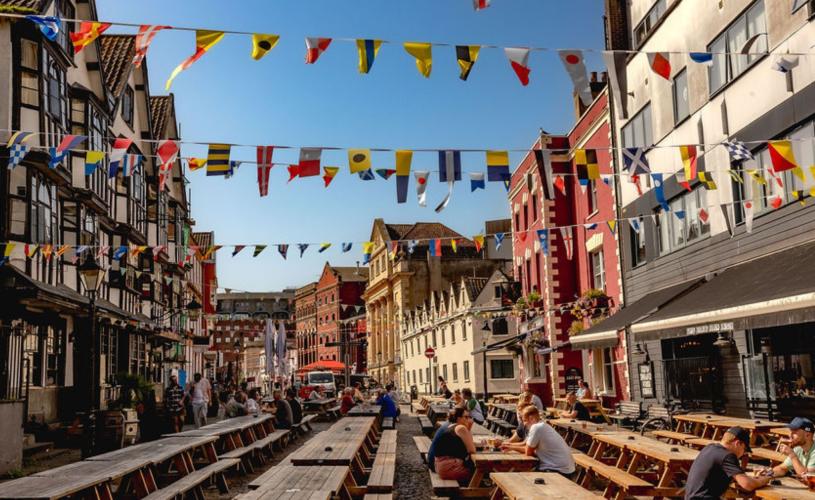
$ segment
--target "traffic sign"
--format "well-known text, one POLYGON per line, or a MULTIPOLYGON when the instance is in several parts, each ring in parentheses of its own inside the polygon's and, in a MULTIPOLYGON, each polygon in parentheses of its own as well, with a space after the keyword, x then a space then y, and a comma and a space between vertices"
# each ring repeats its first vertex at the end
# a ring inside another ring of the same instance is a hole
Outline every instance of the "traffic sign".
POLYGON ((435 357, 435 351, 433 347, 427 347, 424 354, 429 359, 431 359, 435 357))

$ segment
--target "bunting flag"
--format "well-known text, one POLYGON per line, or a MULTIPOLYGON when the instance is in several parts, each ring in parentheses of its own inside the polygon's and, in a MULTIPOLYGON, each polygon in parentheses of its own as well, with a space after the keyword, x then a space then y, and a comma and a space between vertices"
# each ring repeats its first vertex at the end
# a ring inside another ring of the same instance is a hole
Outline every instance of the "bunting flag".
POLYGON ((341 244, 341 246, 342 252, 345 253, 349 252, 352 248, 353 244, 350 242, 345 242, 341 244))
POLYGON ((442 253, 441 240, 439 239, 430 239, 428 243, 429 253, 430 257, 442 257, 442 253))
POLYGON ((736 182, 740 184, 743 184, 743 179, 736 170, 728 170, 728 173, 735 183, 736 182))
POLYGON ((709 214, 703 207, 699 209, 698 213, 698 217, 701 222, 706 225, 709 223, 709 214))
POLYGON ((392 261, 395 261, 398 255, 399 247, 399 241, 392 241, 389 243, 390 251, 390 257, 392 261))
POLYGON ((50 157, 49 166, 51 169, 55 169, 63 161, 65 157, 70 151, 78 146, 88 138, 86 136, 72 135, 65 135, 57 148, 49 148, 50 157))
POLYGON ((362 171, 358 173, 359 178, 364 181, 368 181, 375 180, 375 177, 373 172, 371 169, 367 169, 362 171))
POLYGON ((279 40, 279 35, 271 34, 264 34, 256 33, 252 35, 252 52, 251 57, 256 61, 261 59, 276 46, 279 40))
POLYGON ((787 140, 782 140, 780 141, 770 141, 768 144, 769 152, 774 172, 776 173, 799 168, 797 163, 795 157, 791 142, 787 140))
POLYGON ((771 67, 774 70, 785 74, 791 72, 794 68, 798 66, 800 60, 799 56, 795 55, 785 54, 780 54, 775 56, 775 59, 771 67))
POLYGON ((268 195, 270 172, 273 166, 273 158, 274 146, 258 146, 256 150, 257 168, 257 176, 260 196, 264 197, 268 195))
POLYGON ((632 148, 624 148, 623 150, 624 170, 628 172, 632 175, 647 174, 651 172, 647 157, 646 157, 644 148, 634 147, 632 148))
POLYGON ((700 181, 704 186, 706 190, 716 190, 717 186, 711 172, 703 171, 703 170, 698 172, 697 176, 700 181))
POLYGON ((363 258, 363 265, 370 263, 371 256, 373 249, 374 243, 369 241, 362 244, 363 250, 362 248, 363 258))
MULTIPOLYGON (((144 245, 131 245, 130 253, 132 257, 136 257, 145 252, 148 246, 144 245)), ((205 256, 205 258, 213 251, 214 247, 211 247, 205 256)))
POLYGON ((494 236, 496 247, 496 251, 500 250, 501 247, 505 238, 505 234, 503 233, 496 233, 494 236))
POLYGON ((41 254, 46 261, 50 261, 53 251, 53 246, 49 244, 45 245, 41 245, 41 254))
POLYGON ((758 170, 754 169, 748 169, 747 172, 753 178, 755 182, 761 185, 766 185, 767 183, 766 179, 763 176, 758 170))
POLYGON ((99 164, 105 157, 105 153, 101 151, 86 151, 85 170, 85 175, 89 176, 93 174, 99 166, 99 164))
POLYGON ((405 203, 407 199, 413 151, 407 150, 397 150, 395 154, 397 203, 405 203))
POLYGON ((554 178, 551 161, 551 151, 547 149, 534 149, 533 151, 539 173, 542 179, 544 198, 550 200, 554 200, 555 196, 554 185, 554 178))
POLYGON ((232 255, 232 257, 234 257, 242 251, 245 247, 245 245, 236 245, 233 250, 232 255))
POLYGON ((573 231, 571 226, 559 228, 564 247, 566 254, 567 259, 571 260, 573 256, 573 245, 574 247, 573 231))
POLYGON ((653 72, 670 82, 671 74, 671 66, 668 52, 649 52, 647 55, 650 66, 653 72))
POLYGON ((76 246, 74 258, 71 262, 75 264, 84 252, 88 250, 89 246, 81 245, 77 247, 76 246))
POLYGON ((392 175, 396 173, 396 169, 376 169, 375 172, 381 177, 385 180, 389 180, 389 179, 392 175))
MULTIPOLYGON (((319 176, 320 173, 322 148, 300 148, 299 161, 298 165, 294 166, 296 174, 295 177, 304 177, 319 176)), ((290 175, 292 172, 290 166, 290 175)))
POLYGON ((231 145, 227 144, 210 144, 208 149, 207 166, 207 176, 224 176, 230 174, 232 168, 230 164, 231 145))
POLYGON ((158 146, 156 151, 160 161, 159 170, 159 191, 163 191, 165 186, 168 173, 171 171, 173 165, 176 161, 179 150, 178 144, 173 139, 166 139, 158 143, 158 146))
POLYGON ((770 205, 775 209, 776 209, 780 208, 783 204, 783 200, 780 196, 776 196, 770 201, 770 205))
POLYGON ((471 191, 472 193, 478 189, 485 189, 485 174, 482 172, 469 172, 471 191))
POLYGON ((415 250, 418 245, 418 241, 416 240, 409 240, 407 246, 407 248, 408 254, 412 255, 415 251, 415 250))
POLYGON ((429 175, 429 171, 415 171, 414 174, 417 185, 417 194, 418 202, 419 206, 426 207, 426 191, 429 175))
POLYGON ((466 81, 473 67, 477 60, 480 50, 480 46, 474 45, 467 46, 465 45, 460 45, 455 47, 457 60, 460 70, 459 78, 464 81, 466 81))
POLYGON ((512 68, 523 86, 527 86, 529 83, 529 76, 531 71, 528 65, 528 62, 530 49, 526 48, 505 48, 504 51, 506 56, 509 60, 512 68))
POLYGON ((743 206, 745 222, 745 229, 748 234, 752 233, 754 214, 754 209, 752 201, 747 200, 743 202, 743 206))
POLYGON ((97 249, 96 260, 99 262, 101 262, 103 258, 108 256, 109 254, 110 246, 108 245, 102 245, 97 249))
POLYGON ((417 69, 425 78, 429 78, 432 70, 432 44, 419 42, 407 42, 403 44, 404 48, 409 54, 415 58, 417 69))
POLYGON ((754 158, 751 152, 742 141, 734 140, 732 141, 725 141, 724 145, 730 157, 731 164, 739 164, 744 161, 751 160, 754 158))
POLYGON ((134 140, 126 138, 116 138, 114 141, 110 155, 109 174, 109 178, 114 178, 118 173, 129 148, 134 140))
POLYGON ((224 32, 207 30, 196 30, 196 49, 194 54, 186 59, 173 70, 165 85, 165 90, 169 91, 174 79, 183 71, 189 68, 213 47, 222 40, 224 36, 224 32))
POLYGON ((288 244, 279 244, 278 246, 278 250, 279 254, 283 257, 284 261, 287 257, 287 253, 289 246, 288 244))
MULTIPOLYGON (((267 245, 255 245, 254 251, 253 253, 253 257, 257 257, 262 252, 266 249, 267 245)), ((242 246, 239 251, 236 246, 236 251, 233 252, 233 257, 241 250, 244 248, 242 246)))
POLYGON ((39 245, 33 244, 34 245, 26 244, 24 247, 24 251, 27 258, 33 258, 36 254, 39 249, 39 245))
POLYGON ((10 148, 15 145, 20 144, 27 142, 30 138, 34 136, 34 133, 30 132, 22 131, 17 131, 12 134, 9 139, 7 143, 7 147, 10 148))
POLYGON ((35 24, 46 38, 51 41, 56 41, 59 33, 62 28, 61 20, 58 17, 50 16, 26 15, 25 18, 35 23, 35 24))
POLYGON ((439 152, 439 182, 461 181, 461 155, 460 151, 454 150, 443 150, 439 152))
POLYGON ((631 228, 635 233, 640 233, 641 228, 641 224, 639 218, 629 218, 628 221, 631 228))
POLYGON ((333 244, 325 242, 327 243, 322 243, 319 248, 318 253, 322 253, 326 250, 331 247, 331 245, 333 244))
POLYGON ((595 181, 600 179, 600 174, 599 163, 598 163, 596 150, 592 149, 586 149, 582 150, 576 150, 576 160, 577 158, 577 151, 583 151, 584 153, 579 158, 585 166, 586 177, 590 181, 595 181))
POLYGON ((120 245, 122 246, 117 247, 112 256, 112 260, 116 261, 121 259, 127 255, 128 247, 124 245, 120 245))
POLYGON ((616 103, 619 115, 624 119, 628 119, 628 97, 627 74, 627 59, 629 55, 626 51, 603 51, 602 56, 607 69, 613 99, 616 103))
POLYGON ((348 155, 349 169, 352 174, 362 172, 371 169, 370 149, 348 149, 348 155))
POLYGON ((690 52, 689 55, 690 60, 696 63, 711 66, 713 65, 713 54, 705 52, 690 52))
POLYGON ((561 61, 574 86, 574 90, 578 95, 585 106, 589 106, 593 102, 593 98, 582 51, 578 50, 558 50, 561 61))
POLYGON ((565 181, 562 175, 556 175, 554 181, 554 185, 560 192, 563 196, 566 196, 566 190, 565 181))
POLYGON ((333 167, 327 166, 323 168, 324 173, 323 178, 326 188, 328 187, 335 177, 339 171, 339 167, 333 167))
POLYGON ((537 230, 537 234, 540 245, 544 256, 549 256, 549 234, 548 229, 540 229, 542 230, 537 230))
POLYGON ((584 229, 587 231, 591 231, 596 229, 598 225, 597 223, 586 223, 588 224, 583 224, 584 229))
POLYGON ((306 243, 299 243, 301 244, 297 244, 300 254, 300 258, 302 259, 303 255, 310 245, 306 243))
POLYGON ((381 45, 383 41, 379 40, 363 39, 358 39, 356 42, 359 58, 358 67, 359 72, 365 74, 369 73, 373 65, 381 45))
POLYGON ((305 42, 307 50, 305 60, 306 64, 314 64, 322 54, 322 53, 326 51, 332 41, 332 38, 326 38, 306 37, 305 42))
POLYGON ((683 165, 684 181, 682 184, 686 189, 691 190, 690 181, 697 178, 697 150, 695 145, 690 145, 686 146, 680 146, 679 150, 683 165))
POLYGON ((474 245, 475 243, 476 252, 481 252, 482 248, 484 247, 485 237, 484 235, 477 235, 473 237, 474 245))
POLYGON ((489 7, 491 3, 491 0, 472 0, 473 4, 473 8, 477 11, 485 9, 489 7))
POLYGON ((74 49, 74 53, 77 54, 83 50, 86 46, 90 44, 95 40, 112 25, 108 23, 86 21, 82 21, 78 31, 70 34, 74 49))
MULTIPOLYGON (((3 254, 6 258, 10 257, 13 251, 13 250, 16 246, 16 244, 12 243, 8 243, 4 245, 4 250, 3 254)), ((66 249, 66 251, 69 246, 70 245, 65 245, 66 249)))
POLYGON ((674 214, 678 219, 683 220, 685 219, 686 213, 684 210, 677 210, 673 211, 674 214))
POLYGON ((458 245, 457 239, 453 238, 451 241, 451 247, 454 253, 457 253, 457 243, 458 245))
POLYGON ((8 168, 13 169, 21 163, 28 153, 30 149, 29 145, 21 144, 12 144, 9 149, 9 153, 8 168))
POLYGON ((614 234, 616 233, 616 229, 617 221, 615 220, 609 220, 608 222, 607 220, 607 225, 611 233, 614 234))
POLYGON ((510 178, 509 161, 509 156, 507 151, 500 151, 492 150, 486 152, 487 174, 487 180, 490 182, 502 182, 510 178))
POLYGON ((150 25, 141 25, 135 39, 135 52, 132 64, 137 68, 141 67, 141 65, 147 53, 149 47, 157 33, 162 30, 171 28, 170 26, 150 25))
POLYGON ((720 208, 722 212, 726 225, 727 230, 731 238, 734 237, 735 231, 734 222, 731 217, 728 203, 723 203, 725 204, 720 204, 720 208))

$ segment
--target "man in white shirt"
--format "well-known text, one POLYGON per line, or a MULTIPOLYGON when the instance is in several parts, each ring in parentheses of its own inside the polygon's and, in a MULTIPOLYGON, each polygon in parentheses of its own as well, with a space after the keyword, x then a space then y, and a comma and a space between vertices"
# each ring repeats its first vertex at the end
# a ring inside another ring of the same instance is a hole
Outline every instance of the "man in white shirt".
POLYGON ((521 410, 521 417, 527 430, 526 441, 521 443, 506 443, 502 445, 502 449, 515 451, 539 458, 538 471, 557 472, 567 476, 575 472, 575 466, 570 447, 554 429, 540 419, 540 412, 533 404, 521 410))
POLYGON ((194 381, 190 386, 189 392, 192 406, 192 410, 196 429, 207 424, 207 410, 211 396, 211 388, 207 379, 203 378, 200 373, 194 373, 194 381))

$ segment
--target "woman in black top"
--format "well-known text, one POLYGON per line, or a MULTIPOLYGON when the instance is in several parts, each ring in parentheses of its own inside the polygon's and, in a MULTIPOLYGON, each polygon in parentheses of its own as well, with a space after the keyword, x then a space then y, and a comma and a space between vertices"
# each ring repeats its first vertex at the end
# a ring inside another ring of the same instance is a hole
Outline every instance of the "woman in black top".
POLYGON ((295 391, 292 389, 288 389, 286 392, 286 398, 291 408, 292 414, 292 424, 299 424, 302 419, 302 408, 299 402, 295 396, 295 391))
POLYGON ((458 407, 451 411, 449 418, 451 424, 445 432, 441 435, 436 443, 434 464, 435 470, 442 479, 455 480, 466 483, 472 477, 473 465, 469 456, 476 451, 472 435, 470 430, 473 424, 473 420, 466 408, 458 407))

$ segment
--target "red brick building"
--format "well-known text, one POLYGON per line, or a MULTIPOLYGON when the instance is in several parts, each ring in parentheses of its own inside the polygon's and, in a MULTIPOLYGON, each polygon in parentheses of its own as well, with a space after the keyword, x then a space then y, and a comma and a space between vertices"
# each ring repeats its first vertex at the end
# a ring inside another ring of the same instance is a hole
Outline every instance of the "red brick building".
POLYGON ((297 289, 295 293, 295 302, 294 306, 296 323, 297 369, 318 361, 316 311, 317 307, 316 296, 316 282, 312 282, 297 289))
MULTIPOLYGON (((622 232, 621 228, 611 229, 607 222, 618 219, 614 177, 610 116, 607 89, 603 89, 587 109, 576 100, 576 124, 568 135, 574 173, 577 168, 574 159, 576 150, 585 150, 596 159, 601 179, 592 181, 584 188, 577 182, 569 182, 567 196, 572 202, 573 224, 573 259, 576 281, 575 296, 580 297, 571 308, 570 340, 572 349, 583 351, 582 377, 590 386, 595 397, 602 396, 607 406, 629 397, 628 376, 623 335, 581 335, 584 331, 603 318, 618 310, 623 302, 618 235, 622 232)), ((592 84, 595 89, 604 85, 593 72, 592 84)))
MULTIPOLYGON (((317 361, 334 361, 343 362, 341 348, 337 346, 325 346, 329 342, 343 342, 346 334, 355 339, 360 327, 358 320, 362 320, 362 335, 364 339, 364 331, 365 304, 363 296, 368 279, 368 268, 336 267, 326 263, 315 290, 316 303, 317 361)), ((356 364, 354 372, 362 371, 365 361, 364 350, 353 344, 349 353, 349 364, 356 364)))

